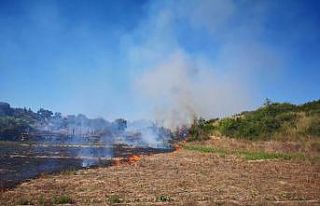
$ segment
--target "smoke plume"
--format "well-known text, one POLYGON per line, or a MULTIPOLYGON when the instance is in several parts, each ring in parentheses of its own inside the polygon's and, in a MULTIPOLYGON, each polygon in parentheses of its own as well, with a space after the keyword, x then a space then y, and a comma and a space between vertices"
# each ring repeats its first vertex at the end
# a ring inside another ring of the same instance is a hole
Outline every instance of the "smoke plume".
POLYGON ((258 83, 257 76, 264 75, 264 79, 273 78, 265 73, 279 67, 281 57, 271 48, 266 46, 260 39, 263 26, 264 11, 269 5, 253 4, 246 9, 245 3, 228 1, 170 1, 152 2, 147 8, 148 14, 135 31, 124 37, 124 46, 128 51, 128 58, 131 62, 134 93, 140 97, 140 101, 148 105, 146 109, 150 117, 166 127, 173 129, 182 125, 189 125, 195 117, 211 118, 225 116, 247 109, 253 106, 252 100, 258 90, 258 83), (207 43, 193 37, 206 36, 207 43), (243 13, 253 14, 257 17, 253 19, 243 13))

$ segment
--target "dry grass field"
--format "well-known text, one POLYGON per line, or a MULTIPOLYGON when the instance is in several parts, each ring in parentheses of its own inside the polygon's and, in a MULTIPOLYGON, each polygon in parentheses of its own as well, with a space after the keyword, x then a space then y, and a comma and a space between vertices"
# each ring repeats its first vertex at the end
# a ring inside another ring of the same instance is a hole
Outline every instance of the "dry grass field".
POLYGON ((0 199, 1 205, 24 205, 28 204, 41 205, 56 205, 60 204, 73 205, 320 205, 320 166, 317 155, 305 155, 301 158, 298 146, 283 145, 274 143, 251 143, 217 138, 207 141, 205 146, 194 144, 185 144, 175 152, 145 156, 141 156, 141 159, 135 157, 127 161, 115 161, 115 166, 102 168, 86 169, 75 171, 68 171, 55 175, 45 175, 39 178, 24 183, 11 190, 1 192, 0 199), (275 149, 282 150, 289 150, 293 151, 281 151, 292 155, 291 156, 273 155, 282 153, 273 153, 275 149))

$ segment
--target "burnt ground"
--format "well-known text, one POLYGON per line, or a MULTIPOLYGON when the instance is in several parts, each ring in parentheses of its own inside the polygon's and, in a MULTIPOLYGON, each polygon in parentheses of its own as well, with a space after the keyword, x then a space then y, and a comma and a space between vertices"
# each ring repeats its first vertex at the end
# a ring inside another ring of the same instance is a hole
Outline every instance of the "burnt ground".
POLYGON ((75 145, 54 145, 50 144, 44 145, 38 145, 33 143, 9 142, 2 141, 0 144, 0 190, 11 188, 24 181, 27 181, 33 178, 43 175, 57 173, 66 170, 73 170, 82 169, 84 161, 88 163, 88 165, 84 167, 111 166, 112 158, 127 157, 133 154, 152 154, 172 151, 172 149, 160 149, 136 147, 130 147, 123 145, 114 145, 111 147, 92 147, 88 145, 83 145, 87 147, 75 145), (80 158, 79 155, 85 156, 80 158))
MULTIPOLYGON (((46 175, 28 182, 23 183, 12 190, 4 191, 0 194, 1 205, 15 205, 22 202, 27 202, 35 204, 45 204, 50 205, 53 198, 64 196, 71 199, 74 205, 208 205, 320 205, 320 163, 306 160, 282 160, 278 159, 266 160, 247 160, 234 154, 223 155, 212 152, 207 153, 182 149, 175 152, 151 155, 144 155, 140 161, 132 163, 123 163, 118 166, 71 171, 55 175, 46 175)), ((228 147, 245 147, 246 142, 236 146, 229 142, 225 144, 220 140, 212 140, 217 145, 228 147)), ((250 148, 256 146, 249 144, 250 148)), ((263 147, 258 144, 257 148, 263 147)))

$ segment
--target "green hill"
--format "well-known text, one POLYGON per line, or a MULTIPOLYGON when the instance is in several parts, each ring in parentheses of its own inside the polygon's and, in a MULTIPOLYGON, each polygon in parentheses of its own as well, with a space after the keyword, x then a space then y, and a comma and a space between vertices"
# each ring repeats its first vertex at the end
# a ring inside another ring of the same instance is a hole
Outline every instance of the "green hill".
POLYGON ((200 119, 194 122, 190 131, 191 135, 190 140, 199 140, 206 139, 211 135, 219 135, 234 138, 241 138, 253 140, 264 139, 262 140, 274 139, 283 140, 309 137, 310 138, 320 138, 320 100, 310 102, 300 105, 296 105, 288 103, 274 103, 269 100, 267 100, 263 106, 254 111, 244 112, 227 118, 207 120, 200 119))

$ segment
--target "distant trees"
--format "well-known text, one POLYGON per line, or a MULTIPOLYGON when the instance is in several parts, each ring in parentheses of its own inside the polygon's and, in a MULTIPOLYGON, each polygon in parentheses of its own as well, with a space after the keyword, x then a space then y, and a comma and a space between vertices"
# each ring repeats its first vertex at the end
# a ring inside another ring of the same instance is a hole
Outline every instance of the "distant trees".
POLYGON ((55 119, 61 119, 62 118, 62 114, 59 112, 55 112, 54 116, 52 117, 55 119))
POLYGON ((37 113, 39 116, 41 120, 45 121, 50 119, 53 114, 53 113, 52 111, 41 108, 37 111, 37 113))
POLYGON ((8 139, 12 140, 16 140, 20 138, 20 134, 27 131, 31 131, 32 129, 32 128, 28 123, 28 122, 20 118, 18 118, 7 116, 1 116, 0 119, 0 139, 4 139, 8 140, 8 139))
POLYGON ((110 134, 114 132, 116 133, 118 132, 120 133, 125 131, 127 127, 127 121, 121 118, 117 119, 112 123, 107 121, 102 118, 91 119, 82 114, 62 116, 62 114, 58 112, 53 113, 52 111, 42 108, 40 108, 37 112, 33 112, 30 108, 11 108, 9 104, 4 102, 0 102, 0 140, 2 136, 3 137, 7 138, 12 139, 12 137, 17 138, 23 133, 27 131, 38 130, 44 130, 54 132, 62 132, 82 135, 93 134, 110 134))
POLYGON ((39 121, 42 122, 48 121, 52 116, 53 113, 49 110, 41 109, 36 113, 34 112, 30 109, 24 108, 11 108, 10 104, 4 102, 0 102, 0 139, 19 139, 22 133, 34 130, 36 125, 39 121))
POLYGON ((4 102, 0 102, 0 116, 11 115, 12 115, 12 111, 13 112, 10 106, 10 104, 4 102))
POLYGON ((124 119, 118 118, 120 119, 116 119, 114 122, 115 129, 119 131, 124 131, 127 127, 127 121, 124 119))

